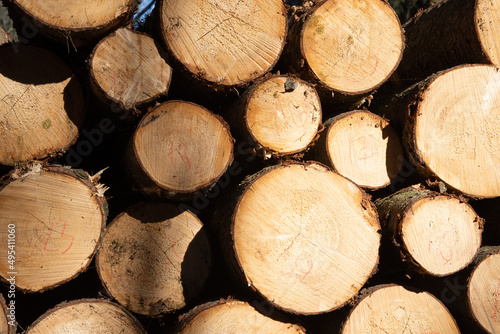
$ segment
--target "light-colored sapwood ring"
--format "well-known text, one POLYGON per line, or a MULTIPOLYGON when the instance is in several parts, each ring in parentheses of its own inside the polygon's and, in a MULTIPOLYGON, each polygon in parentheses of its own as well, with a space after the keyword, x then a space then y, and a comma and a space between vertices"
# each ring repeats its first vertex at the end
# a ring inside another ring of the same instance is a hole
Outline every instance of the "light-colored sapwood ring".
POLYGON ((160 15, 163 37, 166 44, 176 58, 195 76, 213 83, 227 86, 244 84, 265 74, 276 64, 284 46, 287 32, 286 9, 282 0, 170 0, 160 2, 160 15))
POLYGON ((299 314, 317 314, 331 311, 344 305, 360 290, 377 266, 380 241, 380 226, 376 210, 366 194, 354 183, 317 163, 302 164, 291 163, 274 167, 260 174, 248 187, 238 201, 232 220, 232 233, 235 256, 248 284, 276 306, 286 311, 299 314))
POLYGON ((124 106, 127 110, 137 106, 154 100, 168 92, 172 74, 172 69, 161 56, 152 38, 145 34, 134 31, 127 28, 120 28, 107 37, 101 40, 96 46, 90 59, 90 74, 100 92, 106 99, 124 106))
POLYGON ((429 293, 424 291, 418 291, 397 285, 388 285, 379 287, 369 288, 374 290, 361 300, 351 312, 342 330, 342 334, 348 334, 371 333, 375 334, 392 333, 454 333, 459 334, 460 331, 454 319, 446 307, 435 297, 429 293))
POLYGON ((328 0, 321 3, 308 18, 302 30, 301 41, 301 48, 303 56, 316 78, 328 88, 349 95, 355 95, 372 91, 388 79, 400 62, 404 46, 404 38, 400 22, 395 12, 387 2, 380 0, 352 0, 344 1, 328 0))
POLYGON ((78 333, 93 333, 97 334, 112 333, 143 334, 147 333, 137 319, 125 309, 119 305, 106 300, 92 299, 82 299, 60 304, 48 311, 39 318, 27 329, 26 334, 78 333))
POLYGON ((227 124, 219 117, 202 107, 193 103, 182 101, 170 101, 159 105, 146 114, 138 126, 133 138, 133 147, 136 158, 141 168, 160 188, 177 193, 191 193, 204 188, 215 182, 226 170, 232 161, 233 157, 233 141, 227 124))
POLYGON ((119 303, 135 313, 152 316, 181 309, 191 299, 198 295, 208 276, 210 267, 210 247, 202 224, 196 216, 188 211, 180 212, 174 205, 165 203, 141 203, 130 208, 113 220, 108 226, 99 251, 96 257, 96 265, 99 276, 105 287, 119 303))

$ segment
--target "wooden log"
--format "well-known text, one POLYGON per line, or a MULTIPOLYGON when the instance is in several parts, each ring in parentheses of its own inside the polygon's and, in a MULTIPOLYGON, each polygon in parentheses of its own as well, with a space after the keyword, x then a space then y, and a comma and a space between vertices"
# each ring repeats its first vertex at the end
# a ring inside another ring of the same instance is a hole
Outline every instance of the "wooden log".
POLYGON ((118 333, 145 334, 147 333, 137 319, 124 308, 107 300, 93 299, 81 299, 59 304, 41 316, 27 329, 26 334, 66 333, 118 333))
POLYGON ((215 222, 220 224, 221 243, 229 266, 244 284, 260 294, 273 305, 287 312, 306 315, 325 313, 341 307, 360 290, 377 266, 380 241, 379 224, 376 210, 368 195, 352 182, 316 162, 304 163, 292 162, 270 167, 248 178, 238 194, 231 197, 236 201, 230 208, 219 209, 215 222))
POLYGON ((15 319, 15 312, 14 314, 10 317, 9 318, 10 312, 10 311, 2 294, 0 294, 0 333, 10 334, 14 334, 16 329, 17 325, 16 321, 10 319, 15 319))
POLYGON ((423 333, 427 334, 436 333, 461 333, 453 317, 445 306, 435 297, 431 293, 397 285, 380 285, 362 291, 363 297, 352 310, 343 327, 342 334, 373 333, 423 333))
POLYGON ((44 49, 36 47, 19 45, 15 47, 5 47, 0 50, 0 138, 0 164, 13 165, 47 157, 65 151, 76 139, 78 135, 78 129, 82 123, 85 111, 85 103, 79 82, 65 63, 54 54, 44 49))
POLYGON ((16 169, 4 178, 0 190, 0 277, 2 281, 12 283, 12 276, 17 290, 28 292, 42 292, 60 285, 72 279, 85 270, 90 263, 99 243, 105 224, 107 213, 107 206, 103 194, 106 188, 97 182, 101 174, 91 177, 82 170, 73 170, 58 166, 44 166, 36 162, 23 169, 16 169))
POLYGON ((136 107, 155 100, 159 97, 167 94, 170 84, 172 73, 172 69, 162 57, 153 39, 147 35, 125 28, 120 28, 99 42, 94 49, 89 62, 91 80, 94 90, 104 101, 114 103, 128 110, 132 110, 136 107))
POLYGON ((181 309, 199 294, 208 276, 211 262, 209 243, 203 225, 195 215, 188 211, 180 213, 173 204, 149 202, 137 204, 119 215, 107 226, 107 230, 96 258, 97 271, 106 289, 119 303, 135 313, 152 316, 181 309))
POLYGON ((244 85, 268 72, 276 63, 282 51, 285 41, 287 31, 286 10, 283 1, 279 0, 258 1, 254 0, 198 0, 192 1, 171 0, 159 2, 159 11, 161 26, 161 33, 164 41, 174 57, 191 73, 197 78, 216 87, 224 87, 236 85, 244 85))
POLYGON ((132 171, 142 190, 149 193, 158 193, 170 197, 192 197, 196 191, 201 191, 216 182, 232 162, 233 158, 233 140, 226 122, 220 117, 200 106, 186 101, 169 101, 157 106, 145 115, 139 124, 133 136, 129 161, 133 164, 132 171))
POLYGON ((286 49, 284 55, 286 59, 285 63, 303 78, 316 84, 321 88, 330 92, 330 100, 333 91, 335 99, 357 104, 363 103, 354 98, 365 100, 361 95, 372 92, 390 77, 397 67, 403 54, 404 42, 403 32, 397 15, 388 3, 380 0, 360 1, 356 0, 342 1, 327 0, 318 1, 316 5, 299 17, 293 17, 286 49))
POLYGON ((133 0, 110 0, 105 2, 97 0, 74 1, 66 1, 62 3, 58 0, 47 0, 42 2, 35 0, 5 0, 4 3, 10 10, 11 15, 15 18, 20 17, 24 20, 29 19, 33 28, 36 29, 35 34, 40 33, 51 39, 68 45, 68 50, 86 44, 110 31, 126 24, 132 17, 132 15, 137 6, 137 2, 133 0))
POLYGON ((260 333, 264 334, 287 333, 306 333, 305 329, 299 325, 294 324, 273 319, 259 312, 247 303, 242 301, 229 299, 206 303, 196 307, 182 317, 175 334, 195 334, 202 333, 207 334, 230 333, 260 333))
POLYGON ((322 114, 321 109, 321 102, 315 88, 309 83, 291 75, 275 75, 268 76, 252 85, 239 100, 236 105, 230 108, 228 118, 232 120, 231 125, 234 130, 235 136, 239 134, 239 139, 250 142, 258 154, 265 158, 276 157, 298 153, 304 151, 314 140, 321 125, 322 114))
POLYGON ((321 132, 318 142, 314 147, 315 158, 365 189, 376 190, 387 186, 398 174, 403 162, 403 149, 397 134, 392 128, 387 120, 366 110, 355 110, 332 117, 324 123, 325 130, 321 132))
POLYGON ((482 63, 500 66, 500 45, 497 37, 500 33, 500 28, 497 23, 500 18, 498 12, 500 5, 494 1, 480 0, 443 0, 416 15, 404 25, 407 46, 400 65, 397 70, 397 79, 402 86, 407 87, 426 78, 433 73, 463 64, 471 64, 482 63))
POLYGON ((471 266, 472 272, 469 277, 467 288, 467 294, 469 313, 476 322, 488 333, 500 333, 500 316, 498 308, 498 300, 500 292, 500 246, 494 246, 492 247, 483 247, 471 266))
POLYGON ((500 144, 500 107, 500 74, 493 65, 464 65, 438 73, 394 96, 391 101, 375 111, 391 120, 391 124, 403 132, 403 143, 412 163, 424 177, 442 181, 448 187, 474 198, 500 197, 500 144))
POLYGON ((410 265, 411 269, 423 274, 439 276, 445 276, 456 272, 466 267, 474 258, 481 244, 481 237, 484 221, 476 213, 471 206, 458 198, 447 194, 441 194, 425 189, 420 185, 416 185, 397 192, 387 197, 380 199, 375 202, 377 206, 383 230, 392 241, 400 253, 403 260, 410 265))

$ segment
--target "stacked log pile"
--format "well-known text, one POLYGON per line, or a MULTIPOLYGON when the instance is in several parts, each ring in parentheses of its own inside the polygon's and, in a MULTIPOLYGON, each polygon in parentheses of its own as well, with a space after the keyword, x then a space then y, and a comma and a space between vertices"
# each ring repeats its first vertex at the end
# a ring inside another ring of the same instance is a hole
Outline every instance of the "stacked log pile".
POLYGON ((3 31, 0 52, 0 282, 0 333, 57 333, 81 331, 107 333, 500 333, 499 297, 500 151, 500 47, 498 43, 500 1, 444 0, 419 13, 402 25, 392 7, 384 0, 308 1, 292 6, 282 0, 158 0, 145 26, 132 23, 137 1, 61 1, 6 0, 19 37, 15 41, 3 31))

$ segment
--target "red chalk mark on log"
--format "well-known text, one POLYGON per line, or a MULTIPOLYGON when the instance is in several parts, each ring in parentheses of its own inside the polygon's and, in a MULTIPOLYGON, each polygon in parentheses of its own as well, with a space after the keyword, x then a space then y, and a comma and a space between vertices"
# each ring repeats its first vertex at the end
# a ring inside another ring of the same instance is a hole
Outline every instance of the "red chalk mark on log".
POLYGON ((498 299, 500 292, 500 279, 499 282, 498 282, 495 294, 495 300, 494 307, 493 320, 496 324, 497 323, 498 305, 498 299))
MULTIPOLYGON (((379 60, 377 56, 373 55, 367 58, 357 59, 352 60, 349 65, 345 73, 345 78, 348 82, 353 83, 357 83, 362 81, 365 79, 364 77, 357 79, 354 77, 353 70, 354 69, 360 68, 366 66, 364 65, 372 64, 373 71, 372 69, 372 71, 368 73, 367 77, 369 77, 373 75, 376 71, 378 67, 379 60)), ((355 73, 358 74, 358 72, 355 73)))
MULTIPOLYGON (((175 237, 171 246, 171 248, 175 255, 179 260, 183 260, 184 258, 178 255, 175 249, 176 242, 176 238, 175 237)), ((187 252, 187 249, 186 250, 187 252)))
POLYGON ((294 274, 298 275, 301 279, 305 279, 311 272, 313 268, 313 262, 311 256, 305 254, 301 254, 295 259, 294 266, 291 271, 287 272, 284 272, 283 275, 289 275, 294 274))
POLYGON ((172 167, 174 168, 176 167, 174 159, 174 152, 176 152, 187 165, 188 169, 191 170, 191 162, 187 154, 186 148, 184 144, 180 142, 178 142, 176 146, 174 142, 170 143, 169 155, 172 167))
POLYGON ((74 237, 65 233, 66 225, 67 225, 66 221, 62 220, 62 231, 57 231, 61 223, 60 221, 58 222, 52 223, 50 228, 49 229, 49 235, 46 240, 44 244, 43 249, 46 251, 52 252, 56 252, 61 250, 60 246, 53 249, 49 248, 49 244, 53 237, 54 233, 56 233, 56 237, 59 238, 64 238, 69 242, 70 242, 68 247, 63 251, 62 250, 61 254, 65 254, 72 246, 74 241, 74 237), (57 234, 61 234, 58 237, 57 234))
POLYGON ((374 151, 370 148, 368 146, 368 141, 365 135, 361 135, 351 139, 351 147, 359 147, 359 150, 356 151, 354 156, 352 154, 351 157, 352 158, 356 157, 358 161, 359 160, 366 160, 374 156, 375 155, 374 151))

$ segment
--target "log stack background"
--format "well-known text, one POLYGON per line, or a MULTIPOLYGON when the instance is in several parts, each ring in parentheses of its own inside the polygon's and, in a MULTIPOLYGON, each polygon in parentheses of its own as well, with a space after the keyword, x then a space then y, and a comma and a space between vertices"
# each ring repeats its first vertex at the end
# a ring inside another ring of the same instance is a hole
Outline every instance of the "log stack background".
MULTIPOLYGON (((99 327, 103 312, 111 312, 110 332, 129 328, 131 333, 218 333, 235 330, 264 333, 339 333, 356 333, 413 332, 418 333, 500 333, 498 249, 500 242, 500 111, 500 84, 493 56, 481 57, 479 37, 468 45, 466 40, 448 44, 453 61, 428 59, 421 44, 429 30, 454 22, 449 3, 473 3, 465 0, 450 0, 437 3, 426 13, 420 12, 400 30, 396 13, 383 1, 346 1, 342 9, 329 1, 327 13, 313 12, 323 1, 194 1, 158 1, 150 19, 134 26, 132 0, 113 15, 104 10, 95 30, 83 26, 92 20, 78 20, 63 15, 60 21, 41 23, 28 15, 29 10, 40 11, 36 1, 7 1, 16 30, 5 24, 4 44, 0 47, 0 158, 0 229, 16 222, 18 274, 15 300, 18 332, 66 331, 65 320, 79 316, 99 327), (440 150, 449 156, 450 167, 432 155, 440 150), (474 86, 459 86, 461 71, 474 86), (316 44, 321 48, 300 54, 300 48, 316 44), (300 29, 307 30, 308 41, 300 43, 300 29), (412 38, 403 53, 403 33, 412 38), (383 20, 385 32, 376 31, 377 20, 383 20), (418 132, 425 124, 431 136, 418 132), (427 16, 441 22, 426 24, 427 16), (469 66, 470 58, 483 64, 469 66), (433 120, 433 105, 440 106, 433 120), (372 12, 374 22, 364 22, 372 12)), ((5 313, 9 290, 6 255, 0 255, 1 305, 5 313)), ((403 24, 425 3, 392 2, 403 24)), ((0 251, 7 252, 7 231, 0 231, 0 251)), ((473 15, 469 10, 460 29, 471 29, 473 15)), ((0 311, 0 331, 5 333, 4 318, 0 311)), ((481 13, 490 10, 481 0, 481 13)), ((426 47, 437 48, 435 38, 426 47)))

